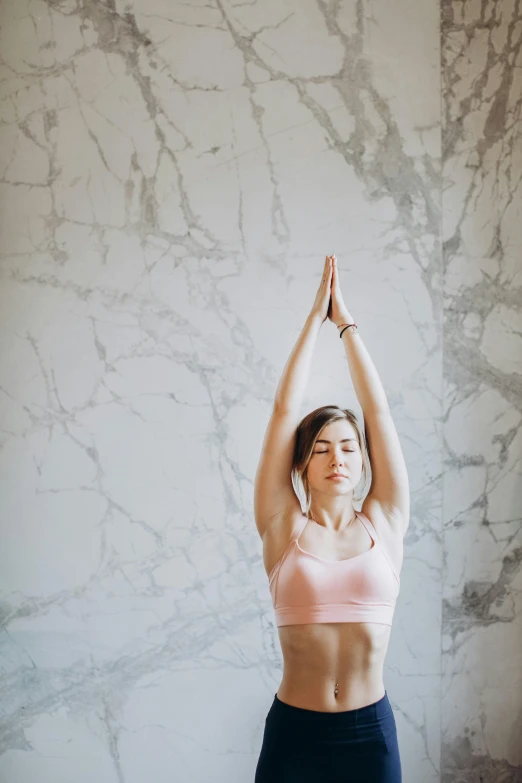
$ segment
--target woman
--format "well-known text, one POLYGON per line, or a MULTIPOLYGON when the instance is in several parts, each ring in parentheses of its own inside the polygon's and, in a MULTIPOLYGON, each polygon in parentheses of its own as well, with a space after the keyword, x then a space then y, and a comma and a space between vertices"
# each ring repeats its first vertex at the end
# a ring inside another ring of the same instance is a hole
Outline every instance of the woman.
POLYGON ((262 746, 254 783, 400 783, 402 778, 395 720, 383 681, 383 668, 399 586, 404 537, 409 521, 409 480, 400 444, 380 378, 344 302, 339 285, 336 258, 327 256, 322 279, 311 313, 285 367, 277 392, 256 476, 254 501, 256 524, 263 541, 264 561, 269 581, 284 662, 283 677, 266 719, 262 746), (327 317, 336 325, 345 349, 353 383, 363 413, 366 436, 353 412, 333 405, 318 408, 299 421, 299 411, 319 329, 327 317), (354 508, 356 488, 362 478, 364 491, 371 465, 371 485, 359 512, 354 508), (293 486, 300 479, 306 495, 305 515, 293 486))

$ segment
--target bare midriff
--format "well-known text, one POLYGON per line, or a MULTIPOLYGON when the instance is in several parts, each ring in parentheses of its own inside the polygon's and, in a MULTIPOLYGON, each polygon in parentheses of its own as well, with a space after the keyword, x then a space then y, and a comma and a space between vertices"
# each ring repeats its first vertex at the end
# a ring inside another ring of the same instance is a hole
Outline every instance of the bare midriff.
POLYGON ((277 692, 278 698, 285 703, 301 708, 326 712, 337 712, 361 708, 380 700, 385 694, 383 679, 383 668, 392 626, 377 623, 359 622, 355 623, 322 623, 282 626, 278 628, 284 663, 283 678, 277 692))

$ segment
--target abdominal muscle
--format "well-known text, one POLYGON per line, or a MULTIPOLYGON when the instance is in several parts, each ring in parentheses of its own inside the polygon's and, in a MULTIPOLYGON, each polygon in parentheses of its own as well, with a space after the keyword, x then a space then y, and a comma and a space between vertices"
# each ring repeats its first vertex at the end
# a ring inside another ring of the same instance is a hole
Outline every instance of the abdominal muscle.
POLYGON ((377 701, 385 695, 383 680, 383 667, 391 630, 391 626, 375 623, 360 622, 356 623, 320 623, 284 626, 278 628, 284 663, 283 677, 276 696, 287 704, 306 709, 328 712, 337 712, 361 708, 377 701))

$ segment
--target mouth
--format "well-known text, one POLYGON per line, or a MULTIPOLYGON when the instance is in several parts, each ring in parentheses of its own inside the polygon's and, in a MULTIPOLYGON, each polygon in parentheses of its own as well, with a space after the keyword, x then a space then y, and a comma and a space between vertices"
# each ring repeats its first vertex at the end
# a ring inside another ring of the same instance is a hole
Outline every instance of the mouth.
POLYGON ((343 479, 348 478, 342 474, 334 474, 332 475, 327 477, 327 479, 343 479))

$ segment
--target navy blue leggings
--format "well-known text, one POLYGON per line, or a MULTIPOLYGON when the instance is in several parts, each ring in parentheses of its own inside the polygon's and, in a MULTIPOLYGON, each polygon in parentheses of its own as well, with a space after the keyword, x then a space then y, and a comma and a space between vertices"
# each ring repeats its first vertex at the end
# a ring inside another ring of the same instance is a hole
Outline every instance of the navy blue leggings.
POLYGON ((323 712, 295 707, 280 700, 276 695, 266 718, 262 746, 255 774, 255 783, 348 783, 402 783, 401 766, 394 715, 386 691, 384 696, 376 702, 358 709, 339 712, 323 712))

